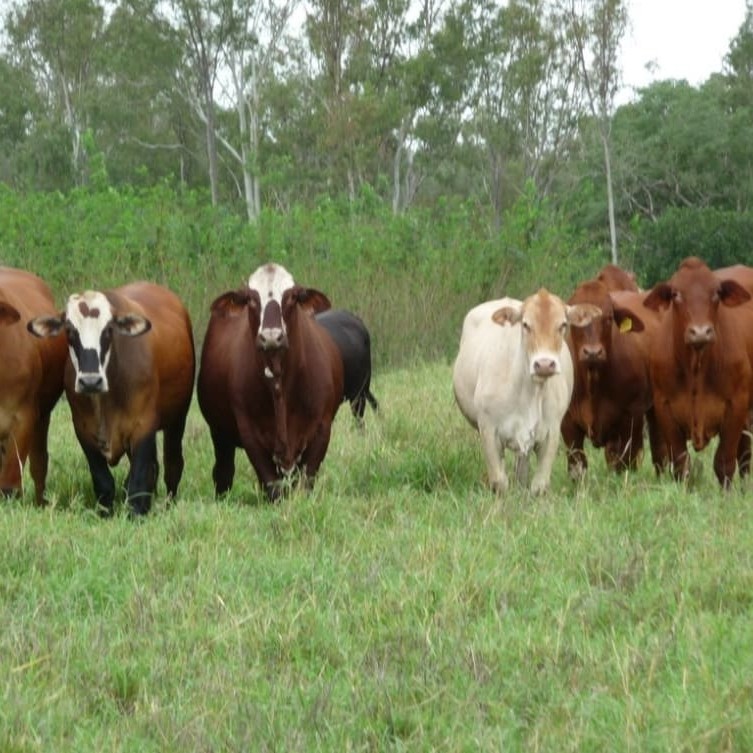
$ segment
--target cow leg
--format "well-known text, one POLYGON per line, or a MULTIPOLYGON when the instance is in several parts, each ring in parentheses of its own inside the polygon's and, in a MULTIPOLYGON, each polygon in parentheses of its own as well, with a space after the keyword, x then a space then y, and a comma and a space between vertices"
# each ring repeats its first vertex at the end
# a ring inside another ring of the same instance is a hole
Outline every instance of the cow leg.
POLYGON ((538 461, 536 471, 533 477, 531 485, 531 492, 536 495, 546 492, 549 486, 553 464, 557 451, 560 438, 560 433, 555 430, 551 430, 546 437, 544 441, 537 448, 537 457, 538 461))
POLYGON ((228 492, 231 488, 233 483, 235 470, 235 443, 227 439, 223 432, 212 430, 211 437, 214 449, 215 459, 212 474, 215 490, 215 494, 218 498, 228 492))
POLYGON ((690 459, 687 449, 687 438, 672 416, 665 400, 655 399, 654 409, 659 435, 664 438, 666 445, 669 462, 674 479, 678 481, 686 481, 690 473, 690 459))
POLYGON ((0 488, 5 496, 20 495, 22 491, 23 467, 29 452, 29 420, 25 415, 14 422, 15 426, 4 441, 2 447, 3 452, 0 458, 0 468, 2 472, 0 476, 0 488))
POLYGON ((585 433, 567 413, 561 422, 561 434, 566 447, 568 474, 574 481, 580 480, 584 475, 588 465, 586 455, 584 451, 585 433))
POLYGON ((606 443, 605 450, 605 457, 608 467, 617 472, 636 469, 643 452, 643 421, 641 417, 636 418, 628 417, 619 428, 617 439, 606 443))
POLYGON ((156 433, 153 432, 142 439, 131 452, 131 464, 128 478, 127 493, 128 501, 132 514, 143 515, 149 512, 151 505, 152 497, 156 484, 158 470, 156 440, 156 433))
POLYGON ((666 443, 659 429, 654 409, 652 407, 646 414, 646 423, 648 428, 649 442, 654 469, 658 475, 669 466, 669 451, 666 443))
POLYGON ((739 473, 741 477, 747 476, 750 472, 751 462, 751 429, 748 424, 742 432, 738 446, 737 457, 739 473))
POLYGON ((49 461, 48 449, 47 445, 50 420, 50 414, 40 415, 31 438, 29 461, 30 472, 35 488, 35 496, 37 505, 45 505, 46 501, 44 497, 49 461))
POLYGON ((747 418, 747 407, 741 410, 734 405, 728 409, 728 413, 721 428, 719 436, 719 443, 714 458, 714 469, 719 482, 726 490, 730 487, 738 461, 738 455, 747 418))
POLYGON ((177 495, 177 491, 184 468, 184 459, 182 451, 182 440, 185 428, 185 417, 164 428, 163 433, 163 453, 164 479, 168 497, 172 499, 177 495))
POLYGON ((479 420, 479 432, 486 463, 489 482, 492 489, 496 494, 504 494, 509 487, 509 482, 504 465, 504 451, 497 440, 495 427, 484 420, 479 420))
POLYGON ((326 454, 330 440, 331 434, 331 423, 321 423, 301 458, 300 466, 303 470, 305 474, 304 483, 311 487, 326 454))
POLYGON ((112 515, 115 495, 115 485, 113 477, 106 460, 99 451, 81 442, 82 448, 88 463, 93 485, 96 500, 100 514, 107 516, 112 515))

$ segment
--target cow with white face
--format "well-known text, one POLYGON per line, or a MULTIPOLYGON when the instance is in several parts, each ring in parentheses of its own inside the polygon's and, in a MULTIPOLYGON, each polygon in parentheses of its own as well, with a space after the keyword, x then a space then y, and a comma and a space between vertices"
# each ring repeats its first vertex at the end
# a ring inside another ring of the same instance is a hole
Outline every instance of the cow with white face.
POLYGON ((106 291, 88 291, 70 296, 64 312, 56 316, 37 317, 29 322, 28 330, 39 337, 52 337, 64 330, 67 338, 69 354, 65 375, 65 387, 77 436, 88 462, 98 503, 105 514, 112 512, 115 494, 114 479, 108 467, 116 465, 125 453, 131 462, 127 485, 127 494, 132 513, 143 514, 149 510, 158 475, 156 432, 163 431, 165 482, 169 496, 175 496, 183 469, 182 438, 193 389, 195 360, 192 330, 189 315, 177 296, 165 288, 148 282, 139 282, 106 291))
POLYGON ((570 326, 585 326, 601 313, 597 307, 588 304, 570 306, 543 288, 523 301, 507 298, 486 302, 475 307, 465 316, 458 355, 454 365, 453 380, 455 398, 462 413, 480 435, 491 488, 498 493, 504 493, 509 485, 504 463, 504 450, 509 447, 517 456, 517 478, 522 485, 527 483, 529 454, 535 449, 538 461, 530 490, 536 494, 547 491, 560 436, 560 425, 569 403, 573 388, 573 365, 565 337, 570 326))
POLYGON ((116 315, 109 300, 103 293, 96 291, 87 291, 82 294, 74 294, 69 297, 65 312, 65 329, 68 335, 69 354, 75 373, 74 389, 78 393, 105 393, 109 392, 108 367, 112 352, 113 333, 125 336, 139 336, 151 329, 151 322, 143 316, 133 312, 123 315, 116 315))

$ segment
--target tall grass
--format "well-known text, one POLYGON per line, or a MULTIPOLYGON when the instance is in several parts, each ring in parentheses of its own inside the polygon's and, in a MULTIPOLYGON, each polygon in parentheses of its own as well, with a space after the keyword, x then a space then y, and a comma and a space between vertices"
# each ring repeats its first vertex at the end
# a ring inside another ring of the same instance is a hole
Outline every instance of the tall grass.
POLYGON ((238 453, 236 484, 226 500, 213 500, 210 477, 212 454, 207 431, 194 405, 185 442, 187 466, 178 501, 168 508, 160 497, 148 519, 134 524, 123 514, 101 521, 92 510, 90 483, 63 404, 53 414, 48 509, 34 509, 30 488, 21 500, 5 502, 0 521, 0 678, 0 740, 7 751, 435 751, 708 751, 753 749, 753 589, 752 520, 747 485, 724 495, 715 485, 709 457, 691 489, 654 476, 647 467, 630 476, 607 475, 595 452, 586 482, 573 487, 558 457, 550 495, 535 499, 517 489, 499 500, 487 492, 478 439, 454 406, 447 362, 377 373, 373 387, 382 408, 359 432, 345 407, 337 416, 332 444, 312 494, 297 493, 275 507, 264 502, 246 459, 238 453))

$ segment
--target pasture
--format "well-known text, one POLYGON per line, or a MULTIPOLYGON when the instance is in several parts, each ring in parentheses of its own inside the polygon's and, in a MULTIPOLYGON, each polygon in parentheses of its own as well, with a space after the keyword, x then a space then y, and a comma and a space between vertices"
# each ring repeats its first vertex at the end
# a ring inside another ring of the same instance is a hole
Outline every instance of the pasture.
POLYGON ((711 470, 711 448, 707 448, 688 488, 655 477, 646 460, 635 475, 606 475, 602 456, 590 451, 590 473, 579 487, 569 482, 561 447, 548 496, 535 498, 516 490, 499 501, 488 490, 478 440, 453 403, 449 363, 441 362, 377 373, 372 386, 382 412, 367 410, 365 431, 358 431, 345 404, 337 416, 329 452, 312 494, 296 493, 276 507, 265 503, 247 459, 238 451, 235 487, 225 500, 212 499, 210 438, 194 400, 185 440, 186 468, 177 503, 168 509, 161 493, 146 520, 100 519, 93 511, 89 476, 63 401, 54 410, 50 444, 49 508, 36 509, 28 480, 23 500, 5 500, 0 518, 2 703, 0 709, 2 751, 23 751, 155 751, 745 751, 753 749, 753 521, 750 482, 723 494, 711 470))

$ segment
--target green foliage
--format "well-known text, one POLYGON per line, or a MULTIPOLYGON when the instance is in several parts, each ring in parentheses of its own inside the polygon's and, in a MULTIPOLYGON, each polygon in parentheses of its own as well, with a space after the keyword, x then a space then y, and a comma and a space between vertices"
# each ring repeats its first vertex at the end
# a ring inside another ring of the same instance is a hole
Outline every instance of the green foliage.
POLYGON ((683 258, 693 255, 701 257, 712 269, 739 263, 753 265, 753 253, 750 240, 753 235, 753 214, 727 211, 712 208, 689 209, 668 209, 654 222, 643 221, 636 224, 636 235, 633 268, 644 286, 650 286, 659 281, 669 278, 683 258))
POLYGON ((79 189, 68 194, 53 193, 20 195, 0 188, 0 256, 3 263, 28 269, 48 280, 61 307, 67 294, 87 288, 101 288, 143 278, 168 285, 180 295, 190 310, 199 343, 203 337, 211 301, 223 291, 240 286, 258 265, 271 259, 286 265, 297 280, 326 292, 334 306, 358 312, 372 332, 376 368, 406 364, 418 359, 454 357, 463 316, 476 302, 504 295, 525 296, 542 285, 567 296, 577 280, 596 271, 598 255, 589 252, 547 204, 537 201, 532 187, 504 218, 501 232, 491 231, 488 217, 475 204, 440 200, 433 208, 395 216, 372 189, 365 186, 354 200, 322 198, 312 210, 298 205, 287 214, 265 210, 253 226, 223 207, 210 207, 203 193, 187 192, 177 195, 166 185, 140 190, 107 188, 107 174, 92 148, 92 182, 102 186, 102 190, 79 189))

